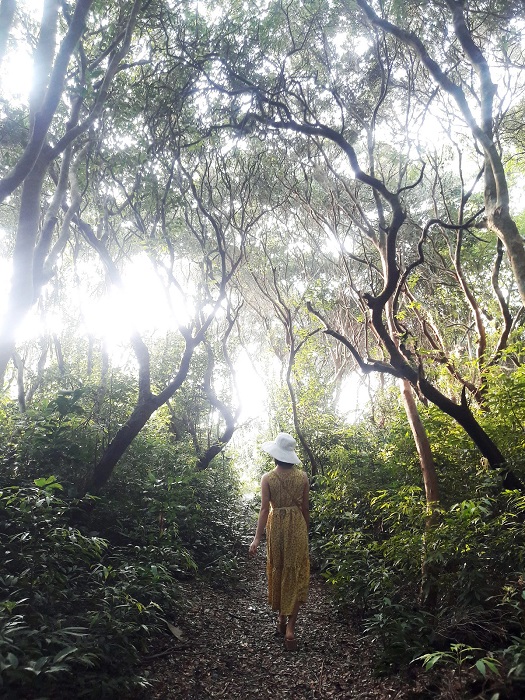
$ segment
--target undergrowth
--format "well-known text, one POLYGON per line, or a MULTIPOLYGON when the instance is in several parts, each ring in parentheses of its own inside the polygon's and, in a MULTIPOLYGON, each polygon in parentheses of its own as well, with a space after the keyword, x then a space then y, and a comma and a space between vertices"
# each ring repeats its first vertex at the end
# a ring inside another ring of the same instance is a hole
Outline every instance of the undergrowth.
POLYGON ((237 571, 236 540, 241 530, 231 493, 228 503, 221 502, 224 477, 211 469, 205 474, 184 473, 161 486, 153 476, 140 488, 126 490, 126 497, 76 500, 66 497, 55 477, 36 479, 33 483, 6 486, 0 490, 0 545, 5 552, 0 581, 0 698, 114 698, 148 684, 137 672, 140 659, 153 639, 167 633, 167 622, 176 623, 190 603, 185 598, 182 580, 198 575, 209 577, 216 585, 229 585, 237 571))
POLYGON ((320 478, 314 497, 313 555, 332 588, 339 606, 360 619, 363 632, 377 652, 377 672, 392 672, 410 664, 416 657, 434 659, 434 664, 450 664, 458 655, 454 650, 463 650, 471 672, 480 676, 485 684, 490 681, 502 698, 513 687, 521 687, 525 676, 525 497, 518 492, 500 491, 498 479, 482 473, 475 497, 440 508, 437 525, 430 530, 425 528, 427 509, 421 489, 407 486, 366 493, 355 491, 350 477, 333 474, 320 478), (432 568, 438 596, 434 606, 421 605, 422 561, 432 568))

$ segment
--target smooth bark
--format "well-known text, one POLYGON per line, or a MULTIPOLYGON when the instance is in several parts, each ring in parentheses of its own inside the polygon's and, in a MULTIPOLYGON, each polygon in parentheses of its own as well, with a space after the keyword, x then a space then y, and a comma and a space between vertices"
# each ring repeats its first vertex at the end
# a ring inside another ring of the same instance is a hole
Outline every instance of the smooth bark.
POLYGON ((429 439, 421 419, 413 393, 412 387, 407 379, 400 379, 399 384, 404 407, 419 457, 427 504, 430 508, 439 501, 439 483, 429 439))
POLYGON ((116 433, 105 450, 94 469, 91 480, 88 486, 88 492, 96 494, 101 490, 110 478, 116 466, 121 458, 155 411, 175 394, 185 380, 188 374, 193 353, 196 346, 195 342, 189 341, 182 356, 176 376, 164 390, 162 394, 154 395, 149 392, 143 392, 127 421, 116 433))
POLYGON ((34 269, 34 249, 37 238, 40 216, 40 196, 47 166, 47 160, 41 157, 25 181, 22 192, 17 233, 12 259, 13 268, 11 286, 8 298, 7 309, 0 327, 0 380, 3 380, 6 368, 13 352, 16 334, 19 326, 32 306, 34 301, 33 273, 34 269))
POLYGON ((432 533, 438 522, 439 483, 436 468, 427 434, 418 411, 412 388, 408 380, 399 380, 404 407, 419 457, 425 491, 427 511, 422 546, 420 598, 421 605, 428 610, 434 610, 438 599, 440 570, 429 557, 429 544, 432 539, 432 533))

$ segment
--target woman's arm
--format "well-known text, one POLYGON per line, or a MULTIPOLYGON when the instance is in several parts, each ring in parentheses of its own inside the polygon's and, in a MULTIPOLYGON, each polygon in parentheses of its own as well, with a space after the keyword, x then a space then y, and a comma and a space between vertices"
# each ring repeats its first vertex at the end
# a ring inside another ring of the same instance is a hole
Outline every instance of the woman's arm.
POLYGON ((309 512, 309 482, 306 473, 304 473, 304 485, 303 489, 301 509, 307 525, 307 529, 309 526, 310 519, 309 512))
POLYGON ((249 548, 249 554, 253 557, 256 553, 259 545, 267 522, 270 505, 270 493, 267 474, 264 474, 261 480, 261 506, 259 514, 256 532, 255 536, 249 548))

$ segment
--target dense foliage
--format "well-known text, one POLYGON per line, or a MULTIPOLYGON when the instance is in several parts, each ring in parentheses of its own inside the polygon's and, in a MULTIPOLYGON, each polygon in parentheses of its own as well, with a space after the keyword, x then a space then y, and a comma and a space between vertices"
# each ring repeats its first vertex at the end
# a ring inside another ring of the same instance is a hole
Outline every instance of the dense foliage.
MULTIPOLYGON (((406 432, 403 436, 400 407, 394 411, 392 394, 383 405, 391 415, 382 425, 363 423, 348 429, 340 437, 340 445, 333 448, 323 475, 317 478, 314 499, 312 553, 326 580, 333 586, 335 596, 343 613, 359 620, 364 632, 376 647, 378 670, 388 672, 418 661, 430 669, 435 665, 447 665, 464 676, 454 690, 461 698, 475 694, 476 678, 488 681, 487 692, 519 694, 525 683, 525 593, 523 570, 525 553, 523 492, 502 490, 501 478, 463 447, 455 434, 433 419, 431 410, 426 421, 433 444, 439 443, 438 468, 446 488, 440 506, 434 508, 430 527, 429 507, 420 484, 418 458, 406 432), (435 585, 438 595, 432 606, 422 604, 425 586, 435 585), (423 563, 433 578, 422 576, 423 563)), ((498 390, 490 401, 501 402, 499 415, 504 412, 503 401, 514 401, 510 390, 504 400, 498 390)), ((520 451, 516 450, 516 469, 523 475, 524 466, 520 451)))
POLYGON ((236 577, 244 517, 236 498, 237 482, 228 464, 197 473, 180 453, 167 472, 156 462, 140 472, 130 463, 125 479, 116 481, 105 497, 77 499, 67 495, 55 475, 1 488, 0 537, 5 556, 0 582, 1 596, 0 631, 1 691, 7 697, 72 697, 117 697, 146 683, 136 672, 141 657, 164 637, 166 642, 192 604, 184 583, 199 574, 218 586, 232 584, 236 577))
POLYGON ((525 676, 523 535, 525 478, 524 338, 525 270, 523 183, 524 3, 496 0, 411 2, 368 0, 159 0, 6 2, 0 2, 0 312, 0 542, 7 554, 0 578, 0 679, 6 696, 114 696, 146 682, 134 673, 137 659, 187 610, 185 581, 204 576, 219 586, 236 578, 245 514, 239 486, 259 471, 251 462, 258 442, 278 430, 293 432, 313 485, 312 553, 345 614, 353 614, 378 651, 378 668, 392 670, 413 662, 454 667, 460 693, 471 692, 465 679, 476 673, 488 682, 482 692, 513 693, 525 676))

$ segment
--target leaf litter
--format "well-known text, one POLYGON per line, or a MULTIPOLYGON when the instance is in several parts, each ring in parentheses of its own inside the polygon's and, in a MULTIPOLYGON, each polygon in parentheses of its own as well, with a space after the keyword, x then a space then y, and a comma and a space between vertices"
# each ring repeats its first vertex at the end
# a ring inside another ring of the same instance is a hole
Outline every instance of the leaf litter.
POLYGON ((161 651, 146 657, 141 671, 150 684, 144 696, 151 700, 204 700, 223 697, 229 700, 343 700, 347 699, 376 700, 382 699, 413 700, 433 697, 421 672, 377 678, 374 672, 374 650, 362 637, 356 624, 339 616, 323 581, 312 575, 308 604, 301 610, 296 630, 299 645, 296 653, 284 650, 283 638, 276 633, 276 614, 271 611, 266 602, 266 581, 262 557, 246 562, 235 584, 228 590, 214 588, 201 582, 188 582, 184 584, 189 605, 185 619, 166 623, 171 636, 161 651))

